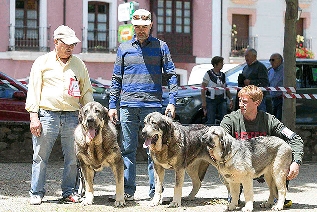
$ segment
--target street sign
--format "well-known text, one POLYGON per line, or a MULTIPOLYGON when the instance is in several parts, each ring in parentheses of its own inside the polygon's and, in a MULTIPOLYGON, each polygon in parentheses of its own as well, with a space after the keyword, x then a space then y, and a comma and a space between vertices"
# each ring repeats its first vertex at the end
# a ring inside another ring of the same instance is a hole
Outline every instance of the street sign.
POLYGON ((118 20, 119 22, 130 21, 135 10, 139 9, 139 3, 132 1, 127 3, 119 4, 118 9, 118 20))
POLYGON ((131 39, 132 39, 132 38, 134 34, 133 25, 131 24, 123 24, 125 25, 120 25, 118 31, 118 42, 121 43, 125 41, 127 41, 131 39))

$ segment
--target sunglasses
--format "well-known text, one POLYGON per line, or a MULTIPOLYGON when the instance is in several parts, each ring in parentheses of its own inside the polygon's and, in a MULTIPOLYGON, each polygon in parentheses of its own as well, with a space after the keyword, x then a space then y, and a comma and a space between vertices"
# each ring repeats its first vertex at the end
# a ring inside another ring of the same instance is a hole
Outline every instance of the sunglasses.
POLYGON ((140 20, 141 19, 146 21, 147 20, 151 20, 151 16, 150 15, 146 16, 144 15, 134 15, 133 18, 133 20, 140 20))
POLYGON ((71 44, 70 45, 65 43, 60 39, 58 40, 65 45, 69 46, 74 47, 78 44, 77 43, 71 44))
POLYGON ((274 62, 276 60, 274 59, 269 59, 270 62, 274 62))

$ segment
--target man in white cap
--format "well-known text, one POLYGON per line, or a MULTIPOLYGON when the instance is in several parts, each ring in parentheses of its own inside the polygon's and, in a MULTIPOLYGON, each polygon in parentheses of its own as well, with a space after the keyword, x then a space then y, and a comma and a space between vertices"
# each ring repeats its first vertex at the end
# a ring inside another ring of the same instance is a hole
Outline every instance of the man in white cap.
POLYGON ((90 79, 87 69, 83 61, 77 57, 72 55, 73 49, 80 40, 76 36, 74 31, 67 26, 61 25, 54 32, 54 50, 36 59, 31 69, 26 104, 26 109, 30 114, 30 130, 32 134, 33 150, 33 157, 31 187, 30 192, 30 204, 35 205, 40 205, 45 194, 46 171, 49 157, 56 140, 60 135, 64 161, 62 184, 62 201, 78 202, 76 179, 77 175, 77 162, 74 147, 74 139, 73 135, 75 127, 78 125, 78 111, 81 106, 89 102, 93 101, 92 90, 90 79))
MULTIPOLYGON (((146 115, 155 111, 162 112, 162 72, 172 75, 167 82, 170 88, 169 99, 169 103, 165 111, 165 115, 170 113, 174 118, 175 114, 175 104, 177 92, 177 78, 174 70, 175 68, 169 49, 166 43, 150 35, 150 31, 152 26, 151 13, 144 9, 139 9, 134 12, 131 22, 134 26, 135 36, 129 41, 122 43, 118 48, 116 61, 114 65, 110 95, 109 108, 109 116, 114 121, 118 120, 116 106, 120 97, 120 118, 122 133, 122 155, 124 159, 125 168, 124 177, 125 201, 134 200, 134 195, 136 188, 135 180, 136 176, 136 155, 138 143, 138 133, 141 126, 146 115)), ((148 158, 149 166, 148 166, 150 186, 149 196, 153 198, 155 190, 153 163, 149 155, 148 158)))

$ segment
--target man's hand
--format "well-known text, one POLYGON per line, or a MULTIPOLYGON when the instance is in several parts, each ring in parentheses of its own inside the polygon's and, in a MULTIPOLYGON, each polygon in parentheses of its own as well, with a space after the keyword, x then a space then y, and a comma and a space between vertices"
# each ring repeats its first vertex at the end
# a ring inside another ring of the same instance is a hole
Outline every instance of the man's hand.
POLYGON ((296 178, 297 177, 299 173, 299 169, 300 165, 298 163, 294 162, 293 161, 290 167, 289 174, 288 172, 287 180, 291 180, 296 178))
POLYGON ((42 129, 42 126, 40 121, 38 117, 38 113, 34 112, 30 112, 30 130, 31 132, 34 136, 39 137, 41 133, 42 129))
POLYGON ((115 125, 118 120, 117 110, 115 109, 109 109, 108 114, 111 121, 112 121, 115 125))
POLYGON ((171 104, 168 104, 165 111, 165 115, 168 115, 168 112, 170 112, 172 116, 172 118, 175 118, 175 105, 171 104))
POLYGON ((245 87, 246 86, 250 85, 250 80, 249 79, 245 79, 244 82, 245 87))

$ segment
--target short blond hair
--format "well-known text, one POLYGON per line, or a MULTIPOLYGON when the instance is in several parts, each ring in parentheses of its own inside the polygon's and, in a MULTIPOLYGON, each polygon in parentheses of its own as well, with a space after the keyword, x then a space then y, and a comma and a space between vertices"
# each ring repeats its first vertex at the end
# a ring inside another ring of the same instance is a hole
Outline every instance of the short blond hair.
POLYGON ((246 95, 250 96, 250 98, 254 101, 259 101, 259 105, 262 102, 263 98, 263 94, 262 90, 258 87, 254 85, 249 85, 244 87, 239 91, 238 95, 239 99, 242 95, 246 95))

